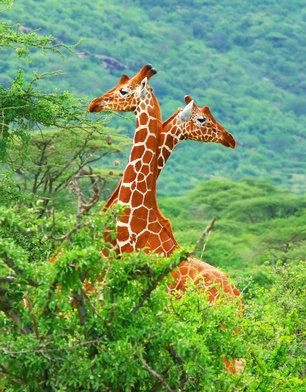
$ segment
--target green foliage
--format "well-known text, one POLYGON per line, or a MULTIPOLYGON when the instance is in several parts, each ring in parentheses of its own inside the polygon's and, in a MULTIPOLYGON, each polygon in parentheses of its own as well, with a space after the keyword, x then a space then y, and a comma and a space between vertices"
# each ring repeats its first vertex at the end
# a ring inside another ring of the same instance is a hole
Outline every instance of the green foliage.
POLYGON ((259 379, 254 378, 253 389, 259 391, 265 391, 275 385, 275 390, 294 390, 303 391, 305 387, 305 333, 304 326, 306 314, 305 309, 306 294, 305 287, 305 280, 306 266, 305 262, 282 264, 278 263, 275 267, 265 266, 265 272, 274 281, 271 289, 260 288, 256 290, 254 285, 247 294, 251 298, 253 303, 246 311, 245 326, 243 330, 246 334, 248 341, 253 343, 250 353, 250 371, 254 376, 258 371, 259 379), (293 374, 300 368, 300 378, 293 374), (263 350, 261 344, 266 344, 267 351, 263 350))
MULTIPOLYGON (((32 223, 31 227, 33 235, 28 241, 40 238, 40 253, 33 254, 9 235, 0 242, 1 309, 0 324, 3 332, 0 340, 2 381, 7 389, 13 391, 50 391, 54 389, 70 391, 115 390, 149 391, 152 387, 162 390, 161 379, 172 390, 197 391, 221 390, 226 391, 247 387, 249 391, 266 391, 268 387, 283 391, 293 389, 302 392, 305 385, 303 380, 305 364, 305 294, 304 281, 306 274, 305 263, 291 263, 284 266, 264 267, 273 282, 269 289, 264 289, 251 282, 247 284, 245 294, 246 308, 244 317, 237 318, 238 308, 235 302, 228 302, 224 296, 213 306, 208 302, 204 291, 200 294, 192 284, 179 301, 167 293, 167 273, 185 257, 184 252, 176 253, 169 260, 142 252, 111 258, 101 257, 101 250, 108 247, 97 234, 112 226, 117 210, 105 215, 93 213, 84 217, 82 225, 67 241, 63 242, 52 264, 46 258, 49 243, 43 239, 51 226, 44 217, 44 233, 32 223), (224 371, 223 356, 228 359, 245 358, 244 372, 235 376, 224 371), (83 285, 84 278, 91 286, 83 285), (4 279, 10 269, 10 278, 4 279), (27 305, 22 307, 23 298, 27 305), (239 333, 233 333, 238 327, 239 333)), ((33 210, 24 214, 22 224, 18 214, 5 212, 6 226, 26 228, 32 219, 33 210)), ((76 225, 75 216, 66 216, 65 232, 76 225)))

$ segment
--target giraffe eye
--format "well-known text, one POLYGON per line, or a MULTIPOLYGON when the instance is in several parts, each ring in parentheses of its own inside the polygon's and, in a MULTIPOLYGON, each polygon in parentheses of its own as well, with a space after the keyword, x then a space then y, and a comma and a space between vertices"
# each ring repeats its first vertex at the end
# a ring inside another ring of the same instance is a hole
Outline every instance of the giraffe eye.
POLYGON ((196 120, 202 124, 206 122, 206 118, 202 117, 201 117, 196 120))
POLYGON ((123 94, 123 96, 128 94, 129 91, 121 89, 120 92, 122 96, 123 94))

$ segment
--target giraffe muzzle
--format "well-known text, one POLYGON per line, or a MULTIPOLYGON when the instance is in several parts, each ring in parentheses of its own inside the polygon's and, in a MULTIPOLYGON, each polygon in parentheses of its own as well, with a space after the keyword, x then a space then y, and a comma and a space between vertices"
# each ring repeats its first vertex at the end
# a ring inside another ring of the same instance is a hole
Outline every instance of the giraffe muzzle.
POLYGON ((236 141, 235 138, 229 133, 227 132, 222 135, 222 140, 221 138, 220 143, 226 147, 231 147, 229 148, 235 149, 236 145, 236 141))
POLYGON ((99 103, 99 99, 95 98, 97 99, 95 99, 90 103, 89 108, 89 112, 96 112, 101 111, 99 103))
POLYGON ((103 110, 109 110, 107 107, 107 103, 108 99, 99 97, 100 98, 96 98, 90 103, 89 108, 89 112, 99 112, 103 110))

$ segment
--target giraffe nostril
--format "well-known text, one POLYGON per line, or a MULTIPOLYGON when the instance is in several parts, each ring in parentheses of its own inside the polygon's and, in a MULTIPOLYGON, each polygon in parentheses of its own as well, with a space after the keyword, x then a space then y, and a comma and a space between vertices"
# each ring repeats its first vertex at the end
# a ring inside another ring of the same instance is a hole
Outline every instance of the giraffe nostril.
POLYGON ((233 139, 235 138, 229 133, 230 138, 233 139))

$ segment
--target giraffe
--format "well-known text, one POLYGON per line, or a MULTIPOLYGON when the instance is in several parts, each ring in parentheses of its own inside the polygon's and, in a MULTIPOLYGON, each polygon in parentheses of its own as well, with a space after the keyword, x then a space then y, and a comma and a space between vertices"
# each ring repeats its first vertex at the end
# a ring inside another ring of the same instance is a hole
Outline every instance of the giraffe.
POLYGON ((117 203, 121 204, 126 207, 125 214, 117 221, 117 248, 119 253, 133 251, 144 247, 150 234, 155 233, 167 249, 174 249, 178 246, 172 234, 168 232, 168 227, 162 224, 159 211, 155 200, 156 186, 157 154, 158 142, 161 125, 161 114, 157 99, 148 85, 148 79, 157 72, 150 64, 143 66, 141 71, 131 79, 127 75, 122 76, 117 86, 101 97, 92 101, 89 107, 89 112, 97 112, 103 110, 116 110, 122 112, 133 111, 136 115, 136 127, 132 149, 118 191, 117 203), (103 106, 100 105, 103 100, 103 106))
MULTIPOLYGON (((188 139, 205 142, 215 142, 220 143, 227 147, 235 148, 235 139, 215 120, 207 106, 202 109, 198 108, 190 96, 186 96, 185 101, 187 105, 184 110, 180 109, 161 125, 157 152, 157 156, 154 183, 151 189, 154 194, 151 203, 149 216, 153 215, 152 210, 154 211, 154 217, 160 221, 159 225, 154 221, 155 226, 159 231, 162 225, 168 230, 160 232, 154 232, 150 224, 146 227, 149 233, 145 245, 148 249, 164 255, 168 257, 173 251, 179 247, 173 236, 171 224, 169 220, 163 217, 157 206, 156 195, 156 181, 159 174, 170 155, 180 141, 188 139)), ((169 291, 180 290, 185 291, 185 284, 187 280, 192 280, 196 284, 204 277, 208 285, 212 285, 212 283, 219 283, 225 292, 229 293, 233 298, 239 296, 239 291, 233 286, 229 284, 227 275, 214 267, 202 261, 193 258, 188 261, 184 261, 179 265, 179 269, 170 273, 174 278, 174 283, 169 291)), ((126 96, 133 88, 136 89, 134 80, 124 76, 116 87, 100 97, 93 100, 89 107, 90 112, 96 112, 104 110, 132 111, 133 109, 128 99, 122 100, 122 93, 126 96)), ((120 183, 103 208, 109 208, 118 201, 118 197, 122 182, 120 183)), ((209 294, 210 301, 215 301, 218 296, 218 292, 215 287, 210 289, 209 294)), ((135 103, 133 100, 132 104, 134 108, 135 103)), ((132 188, 134 184, 128 185, 132 188)))

